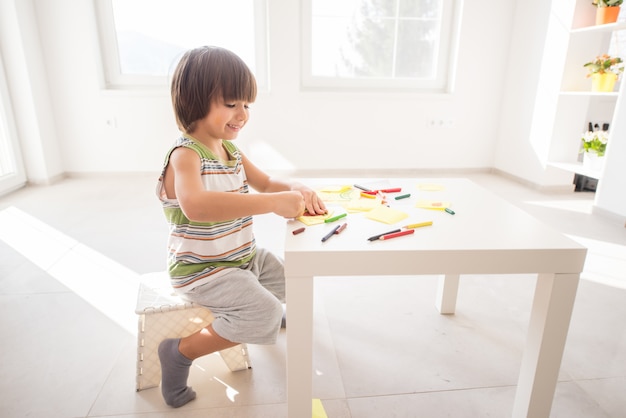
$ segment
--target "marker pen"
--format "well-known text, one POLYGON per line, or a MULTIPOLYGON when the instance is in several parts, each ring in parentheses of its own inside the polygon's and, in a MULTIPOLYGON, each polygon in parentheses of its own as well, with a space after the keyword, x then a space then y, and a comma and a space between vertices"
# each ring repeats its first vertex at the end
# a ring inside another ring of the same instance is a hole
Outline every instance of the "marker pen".
POLYGON ((380 234, 368 238, 369 241, 373 241, 378 240, 381 236, 389 234, 396 233, 401 231, 401 229, 397 229, 390 231, 380 234))
POLYGON ((411 224, 404 226, 404 228, 409 229, 413 229, 421 227, 430 226, 434 223, 431 221, 426 221, 426 222, 411 224))
POLYGON ((329 223, 334 222, 348 215, 346 213, 342 213, 342 214, 329 218, 324 220, 325 223, 329 223))
POLYGON ((335 234, 340 227, 340 225, 337 225, 326 235, 320 240, 323 242, 325 242, 326 241, 335 234))
POLYGON ((384 240, 398 237, 406 235, 412 234, 416 231, 413 229, 409 229, 404 231, 388 234, 384 235, 379 238, 379 240, 384 240))
POLYGON ((335 232, 335 234, 339 234, 347 227, 347 223, 345 223, 341 225, 335 232))
POLYGON ((357 184, 354 184, 354 188, 355 187, 364 191, 372 191, 368 188, 357 184))

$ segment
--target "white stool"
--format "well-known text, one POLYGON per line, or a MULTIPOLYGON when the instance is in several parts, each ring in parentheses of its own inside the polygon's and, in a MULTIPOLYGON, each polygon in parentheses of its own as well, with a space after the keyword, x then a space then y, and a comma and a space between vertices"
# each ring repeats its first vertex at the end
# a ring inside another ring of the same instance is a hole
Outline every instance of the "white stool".
MULTIPOLYGON (((181 338, 192 334, 205 327, 213 321, 212 313, 207 309, 184 300, 173 293, 167 273, 159 272, 142 276, 138 294, 136 312, 138 316, 137 370, 136 379, 136 391, 159 386, 161 379, 161 371, 158 353, 158 346, 163 339, 170 338, 181 338)), ((232 372, 251 368, 246 344, 241 344, 234 347, 220 351, 220 355, 232 372)))

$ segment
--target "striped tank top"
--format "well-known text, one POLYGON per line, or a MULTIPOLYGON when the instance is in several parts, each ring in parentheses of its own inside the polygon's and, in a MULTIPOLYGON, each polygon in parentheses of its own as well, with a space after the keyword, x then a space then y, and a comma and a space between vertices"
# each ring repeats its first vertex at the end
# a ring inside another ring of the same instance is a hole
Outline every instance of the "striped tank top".
POLYGON ((228 162, 221 161, 204 145, 190 137, 184 136, 177 140, 166 156, 162 172, 157 185, 157 194, 162 204, 165 216, 169 224, 168 253, 168 268, 173 288, 183 292, 192 289, 205 283, 212 278, 225 273, 228 269, 245 267, 255 254, 256 246, 252 228, 253 220, 251 216, 218 222, 193 222, 184 215, 177 200, 166 197, 163 179, 172 152, 179 147, 185 147, 196 152, 201 160, 201 179, 206 190, 236 193, 248 193, 249 189, 240 153, 237 147, 230 141, 223 141, 223 145, 230 157, 228 162))

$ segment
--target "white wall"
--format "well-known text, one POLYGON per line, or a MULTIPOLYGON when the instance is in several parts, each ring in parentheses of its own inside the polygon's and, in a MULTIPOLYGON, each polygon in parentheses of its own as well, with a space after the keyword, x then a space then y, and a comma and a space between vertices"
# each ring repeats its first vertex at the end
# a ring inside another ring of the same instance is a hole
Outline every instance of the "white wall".
POLYGON ((573 174, 546 165, 550 148, 549 137, 556 113, 556 100, 561 83, 561 74, 564 63, 566 51, 562 44, 567 42, 568 31, 566 22, 570 22, 573 16, 559 16, 555 14, 551 2, 543 0, 516 1, 515 16, 509 50, 513 53, 509 54, 501 113, 494 167, 533 184, 546 188, 567 189, 572 187, 573 174), (556 26, 554 20, 559 21, 564 28, 563 34, 548 33, 556 26), (546 42, 558 38, 560 34, 565 40, 556 46, 546 42))
MULTIPOLYGON (((252 119, 240 137, 239 144, 258 165, 267 169, 328 170, 450 168, 487 168, 493 165, 503 79, 513 12, 513 2, 491 3, 489 25, 484 22, 484 5, 468 0, 463 10, 456 88, 453 94, 442 96, 407 93, 384 94, 366 93, 306 92, 300 90, 299 76, 300 68, 300 3, 292 0, 270 0, 270 92, 260 94, 252 109, 252 119), (428 118, 454 119, 452 128, 428 128, 428 118)), ((138 93, 108 92, 103 89, 95 16, 92 2, 83 0, 1 0, 6 2, 33 3, 45 66, 41 70, 48 80, 62 165, 65 172, 150 171, 159 169, 165 150, 177 135, 167 91, 138 93), (115 119, 117 128, 106 127, 106 119, 115 119)))

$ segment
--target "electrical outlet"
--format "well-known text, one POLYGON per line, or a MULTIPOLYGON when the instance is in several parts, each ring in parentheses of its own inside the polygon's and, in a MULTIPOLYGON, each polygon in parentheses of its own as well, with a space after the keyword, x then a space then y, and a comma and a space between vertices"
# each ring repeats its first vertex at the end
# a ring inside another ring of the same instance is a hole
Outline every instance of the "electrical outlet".
POLYGON ((436 129, 445 128, 450 128, 454 127, 455 122, 454 119, 448 118, 429 118, 427 121, 427 126, 430 128, 438 128, 436 129))
POLYGON ((115 117, 109 117, 105 119, 104 124, 105 122, 105 127, 112 128, 117 128, 117 122, 115 117))

